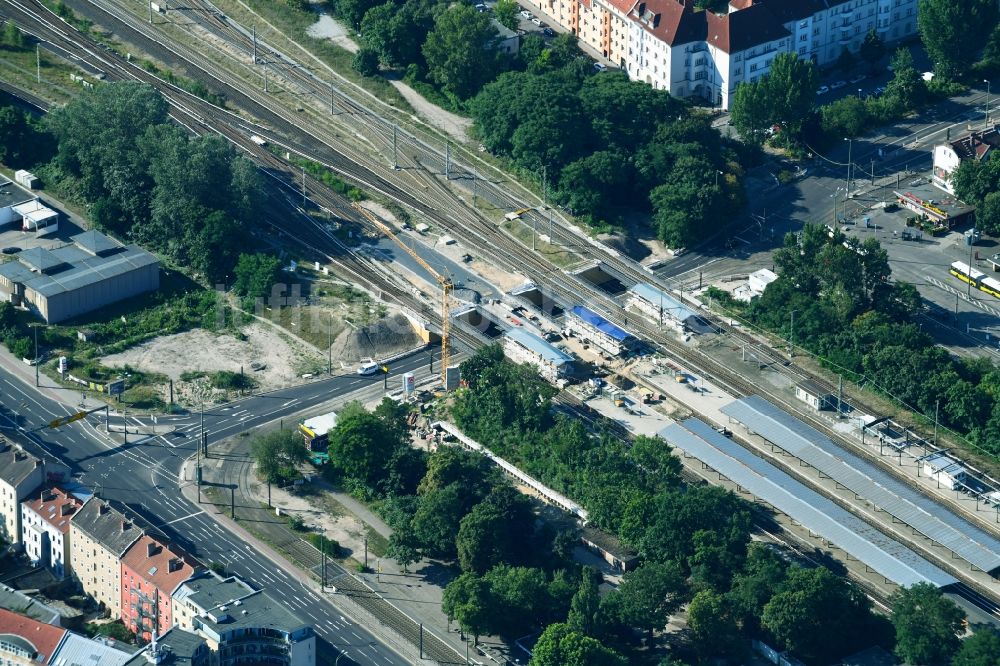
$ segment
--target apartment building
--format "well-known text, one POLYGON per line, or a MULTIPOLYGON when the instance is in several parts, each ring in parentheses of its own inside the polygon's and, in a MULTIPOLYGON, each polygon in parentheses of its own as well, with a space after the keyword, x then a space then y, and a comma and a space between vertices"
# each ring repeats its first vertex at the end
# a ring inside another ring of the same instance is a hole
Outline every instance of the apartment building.
POLYGON ((121 561, 121 593, 120 606, 122 619, 127 627, 145 641, 151 641, 153 634, 160 635, 173 626, 172 596, 179 586, 201 570, 200 566, 178 551, 173 550, 167 545, 147 535, 143 535, 128 548, 121 561))
POLYGON ((64 489, 53 488, 40 491, 36 499, 24 501, 21 506, 22 538, 26 554, 31 562, 49 568, 56 577, 62 579, 71 574, 71 548, 70 521, 83 502, 64 489))
POLYGON ((7 543, 20 544, 22 539, 21 502, 41 487, 45 479, 43 461, 4 439, 0 437, 0 540, 7 543))
POLYGON ((0 664, 7 666, 36 666, 55 662, 50 661, 68 631, 57 626, 47 624, 5 609, 0 609, 0 664))
POLYGON ((111 507, 107 501, 94 496, 76 512, 71 521, 71 558, 74 575, 85 592, 91 596, 114 616, 122 616, 121 599, 121 560, 130 547, 143 535, 143 530, 132 522, 127 516, 111 507))
POLYGON ((182 584, 172 596, 174 625, 203 637, 215 655, 218 666, 238 666, 251 663, 269 664, 275 666, 316 666, 316 642, 314 630, 296 615, 262 591, 255 590, 236 577, 224 578, 212 572, 207 572, 182 584))
POLYGON ((754 82, 767 72, 777 53, 792 53, 826 67, 836 62, 845 48, 856 54, 869 30, 875 30, 887 44, 916 34, 917 0, 731 0, 726 12, 718 13, 696 9, 692 0, 531 0, 530 5, 576 35, 580 40, 626 71, 630 77, 677 96, 699 98, 726 109, 736 88, 742 82, 754 82))

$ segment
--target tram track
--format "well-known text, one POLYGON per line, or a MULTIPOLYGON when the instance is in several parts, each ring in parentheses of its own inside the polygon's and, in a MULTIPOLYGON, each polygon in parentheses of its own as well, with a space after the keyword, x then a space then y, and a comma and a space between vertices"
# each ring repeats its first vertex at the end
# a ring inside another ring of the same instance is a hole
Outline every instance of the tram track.
MULTIPOLYGON (((764 387, 755 385, 702 350, 686 346, 650 323, 633 318, 624 325, 624 311, 615 299, 577 276, 565 274, 497 229, 496 225, 477 212, 461 220, 434 205, 455 205, 455 194, 438 178, 423 174, 419 160, 413 166, 425 181, 425 196, 418 196, 397 185, 390 170, 369 159, 358 160, 323 141, 323 149, 333 156, 333 163, 317 157, 305 139, 288 139, 191 95, 134 65, 117 61, 114 54, 73 41, 71 35, 55 26, 47 38, 68 42, 79 57, 90 59, 112 78, 142 80, 160 89, 171 104, 171 114, 177 121, 195 132, 215 132, 225 137, 263 166, 266 173, 294 191, 297 173, 289 164, 269 151, 249 141, 249 133, 258 131, 288 149, 320 162, 361 186, 377 192, 421 214, 510 269, 526 274, 560 301, 570 303, 583 301, 595 307, 613 323, 626 326, 667 353, 683 361, 736 396, 759 394, 775 399, 764 387)), ((333 247, 336 239, 317 224, 284 228, 287 234, 305 247, 323 252, 333 262, 336 255, 319 249, 333 247)), ((308 196, 319 205, 344 218, 360 222, 341 199, 310 177, 305 177, 302 184, 308 196)), ((419 298, 395 285, 387 287, 378 281, 380 291, 403 304, 409 304, 433 320, 433 310, 425 308, 419 298)), ((361 282, 375 286, 368 265, 351 251, 347 271, 361 282)), ((44 15, 32 12, 31 1, 3 0, 0 7, 16 7, 34 22, 46 23, 44 15)), ((240 91, 239 96, 256 105, 256 110, 264 109, 287 130, 292 124, 283 110, 256 103, 240 91)), ((607 264, 632 280, 646 276, 626 262, 610 259, 607 264)), ((472 346, 479 344, 478 338, 456 327, 457 335, 472 346)), ((310 130, 304 122, 298 129, 307 136, 310 130)), ((806 419, 824 430, 826 426, 815 419, 806 419)), ((469 212, 458 206, 458 212, 469 212)))

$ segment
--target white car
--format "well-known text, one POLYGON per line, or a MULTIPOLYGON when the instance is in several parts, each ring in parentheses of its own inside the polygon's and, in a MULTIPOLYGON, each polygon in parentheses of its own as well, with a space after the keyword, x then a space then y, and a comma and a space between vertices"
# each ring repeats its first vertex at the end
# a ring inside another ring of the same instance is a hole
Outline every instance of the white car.
POLYGON ((822 95, 828 93, 830 89, 829 87, 825 85, 821 85, 817 90, 817 95, 822 95))
POLYGON ((543 25, 542 21, 538 18, 536 17, 530 19, 532 23, 539 27, 542 27, 543 25))
POLYGON ((379 371, 380 367, 378 363, 372 360, 369 360, 361 365, 357 370, 357 374, 360 376, 370 376, 375 374, 379 371))
POLYGON ((606 70, 607 66, 602 63, 596 62, 593 65, 593 67, 596 71, 601 72, 606 70))
POLYGON ((527 20, 529 20, 532 18, 532 14, 528 11, 527 10, 523 10, 519 12, 519 13, 521 17, 527 20))

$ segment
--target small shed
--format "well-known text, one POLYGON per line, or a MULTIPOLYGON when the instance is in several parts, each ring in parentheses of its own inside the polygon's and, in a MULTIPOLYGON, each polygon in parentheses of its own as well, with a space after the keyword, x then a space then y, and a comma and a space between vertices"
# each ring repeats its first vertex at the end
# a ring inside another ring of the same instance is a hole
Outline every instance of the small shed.
POLYGON ((337 423, 337 415, 334 411, 329 413, 310 418, 300 422, 298 427, 304 438, 304 442, 307 449, 312 452, 326 452, 328 447, 328 432, 335 427, 337 423))
POLYGON ((748 279, 748 284, 751 290, 758 294, 762 294, 768 285, 778 279, 778 276, 771 270, 764 268, 749 274, 748 279))
POLYGON ((814 380, 806 380, 797 385, 795 391, 796 397, 817 410, 823 410, 829 408, 833 408, 837 402, 837 397, 833 391, 821 383, 814 380))
POLYGON ((929 455, 922 462, 923 473, 943 487, 954 490, 964 485, 967 477, 967 472, 963 466, 953 458, 945 454, 938 453, 929 455))
POLYGON ((583 526, 580 532, 580 538, 583 545, 593 552, 599 555, 614 568, 624 574, 638 566, 639 558, 637 554, 626 547, 614 536, 601 530, 588 526, 583 526))

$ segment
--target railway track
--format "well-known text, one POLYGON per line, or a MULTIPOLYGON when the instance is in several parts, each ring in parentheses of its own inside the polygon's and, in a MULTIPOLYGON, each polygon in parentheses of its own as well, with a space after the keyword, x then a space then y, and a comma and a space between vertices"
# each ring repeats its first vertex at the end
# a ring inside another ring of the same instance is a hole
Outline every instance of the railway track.
MULTIPOLYGON (((45 16, 46 10, 32 1, 3 0, 0 7, 10 8, 33 26, 43 26, 40 37, 63 42, 80 57, 88 59, 114 79, 135 79, 155 85, 168 99, 173 117, 194 132, 219 132, 262 165, 267 173, 287 189, 299 192, 295 170, 285 161, 248 140, 251 132, 272 138, 278 144, 320 162, 359 185, 378 192, 419 213, 509 269, 526 274, 556 299, 565 303, 583 303, 598 310, 612 322, 624 326, 717 383, 738 397, 759 393, 786 407, 787 401, 750 382, 701 349, 687 347, 649 322, 633 318, 625 325, 624 311, 615 299, 577 276, 567 275, 498 230, 491 220, 456 203, 456 196, 440 178, 421 173, 425 187, 419 196, 397 185, 391 170, 370 159, 358 160, 323 141, 321 147, 327 158, 316 155, 317 142, 280 136, 199 99, 100 48, 79 42, 53 18, 45 16), (467 216, 462 220, 436 207, 444 204, 467 216)), ((399 304, 416 309, 433 321, 436 313, 424 307, 421 300, 401 287, 372 277, 370 263, 339 245, 340 256, 322 249, 339 246, 335 238, 316 222, 283 229, 299 243, 339 265, 361 283, 374 287, 399 304)), ((307 194, 319 205, 344 218, 360 222, 342 199, 308 176, 302 182, 307 194)), ((246 101, 254 114, 261 112, 286 129, 294 125, 282 109, 260 104, 229 84, 223 84, 228 95, 246 101)), ((651 281, 646 273, 629 262, 613 257, 600 257, 603 262, 631 280, 651 281)), ((472 347, 482 343, 476 336, 455 327, 457 337, 472 347)), ((793 408, 788 410, 826 431, 824 423, 793 408)), ((804 378, 805 374, 794 368, 790 371, 804 378)))

